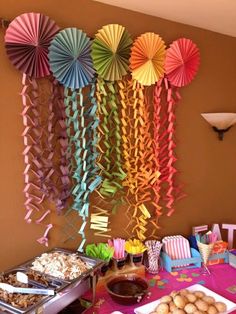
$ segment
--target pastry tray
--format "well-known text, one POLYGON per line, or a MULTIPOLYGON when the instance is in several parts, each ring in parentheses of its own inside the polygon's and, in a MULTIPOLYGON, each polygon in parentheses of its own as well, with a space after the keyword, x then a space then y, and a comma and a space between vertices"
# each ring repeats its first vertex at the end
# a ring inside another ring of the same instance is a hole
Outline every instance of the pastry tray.
MULTIPOLYGON (((203 286, 198 284, 196 284, 189 287, 187 287, 185 288, 191 291, 201 291, 205 293, 206 295, 211 296, 215 298, 216 302, 221 302, 225 303, 227 307, 227 311, 224 313, 229 313, 235 310, 236 308, 236 304, 227 299, 222 296, 203 286)), ((160 302, 160 299, 157 300, 152 302, 145 305, 139 307, 134 310, 134 313, 137 314, 147 314, 153 312, 157 306, 160 302)))

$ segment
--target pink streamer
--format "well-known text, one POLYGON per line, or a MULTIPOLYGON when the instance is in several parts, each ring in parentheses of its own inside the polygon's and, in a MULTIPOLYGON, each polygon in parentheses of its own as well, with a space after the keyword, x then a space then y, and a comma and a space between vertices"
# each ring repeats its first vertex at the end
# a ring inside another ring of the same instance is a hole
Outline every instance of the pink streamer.
POLYGON ((59 163, 57 166, 58 170, 56 183, 58 188, 58 193, 56 201, 56 209, 58 214, 62 214, 62 210, 66 208, 70 197, 71 181, 70 176, 69 163, 71 159, 71 154, 69 151, 69 140, 67 134, 66 116, 65 112, 64 95, 64 90, 62 86, 54 79, 52 83, 53 102, 54 106, 53 108, 56 120, 55 129, 57 134, 59 134, 56 143, 56 150, 58 146, 59 151, 58 153, 60 157, 59 159, 59 163))
POLYGON ((50 230, 53 226, 52 224, 48 224, 44 234, 43 237, 42 237, 38 239, 37 238, 37 242, 39 242, 41 244, 46 245, 44 246, 48 247, 48 234, 50 230))

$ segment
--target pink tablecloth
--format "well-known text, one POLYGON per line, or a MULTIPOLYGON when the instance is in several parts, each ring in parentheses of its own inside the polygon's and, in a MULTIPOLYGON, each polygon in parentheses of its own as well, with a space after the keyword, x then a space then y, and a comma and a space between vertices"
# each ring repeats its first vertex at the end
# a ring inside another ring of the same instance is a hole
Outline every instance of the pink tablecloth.
MULTIPOLYGON (((178 272, 169 273, 165 271, 161 271, 158 275, 147 275, 146 278, 149 284, 151 295, 150 299, 145 299, 139 304, 132 306, 123 306, 113 302, 103 286, 97 290, 97 298, 95 306, 87 311, 90 314, 109 314, 115 311, 119 311, 125 314, 133 314, 135 308, 158 299, 174 290, 178 290, 195 284, 201 284, 215 292, 236 303, 236 270, 227 264, 219 264, 221 265, 210 266, 211 275, 202 275, 202 270, 198 268, 194 269, 185 269, 178 272)), ((231 313, 236 313, 235 311, 231 313)))

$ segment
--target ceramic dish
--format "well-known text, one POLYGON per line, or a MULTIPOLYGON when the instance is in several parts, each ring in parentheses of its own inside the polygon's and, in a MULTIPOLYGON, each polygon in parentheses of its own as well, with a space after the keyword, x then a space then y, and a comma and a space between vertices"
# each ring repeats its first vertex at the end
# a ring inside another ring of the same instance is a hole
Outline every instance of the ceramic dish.
POLYGON ((109 279, 106 284, 106 288, 108 292, 111 297, 115 302, 120 304, 127 305, 134 304, 141 301, 144 297, 149 295, 148 290, 148 285, 146 281, 140 277, 135 274, 128 274, 126 275, 114 276, 109 279))

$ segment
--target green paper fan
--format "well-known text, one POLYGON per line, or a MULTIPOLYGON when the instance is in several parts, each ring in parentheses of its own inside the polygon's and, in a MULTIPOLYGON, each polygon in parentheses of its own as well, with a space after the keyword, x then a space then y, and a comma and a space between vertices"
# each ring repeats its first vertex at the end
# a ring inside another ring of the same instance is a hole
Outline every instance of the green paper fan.
POLYGON ((122 76, 126 75, 129 68, 129 63, 130 51, 132 40, 129 34, 123 26, 116 24, 109 24, 100 29, 96 35, 92 45, 92 57, 94 66, 99 76, 106 80, 110 81, 114 81, 122 79, 122 76))

